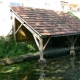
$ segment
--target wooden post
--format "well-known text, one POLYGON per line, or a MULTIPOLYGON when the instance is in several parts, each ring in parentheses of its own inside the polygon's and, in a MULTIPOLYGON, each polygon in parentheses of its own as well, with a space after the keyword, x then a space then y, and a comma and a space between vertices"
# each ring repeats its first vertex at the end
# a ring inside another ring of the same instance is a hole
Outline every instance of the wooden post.
POLYGON ((43 41, 42 37, 39 41, 40 45, 39 49, 40 53, 40 59, 37 61, 41 64, 39 65, 42 65, 46 63, 46 61, 43 57, 43 41))
POLYGON ((71 47, 70 55, 75 55, 74 44, 72 44, 71 47))
POLYGON ((43 41, 44 40, 40 39, 40 60, 43 60, 43 41))
POLYGON ((15 40, 16 40, 15 30, 16 24, 16 19, 14 13, 13 15, 12 26, 12 31, 13 29, 12 33, 15 40))
POLYGON ((71 37, 67 37, 69 41, 71 50, 70 51, 70 55, 75 55, 74 45, 77 39, 77 36, 75 40, 74 37, 75 36, 69 36, 71 37))
POLYGON ((14 34, 13 32, 14 36, 14 40, 16 41, 16 33, 15 35, 16 27, 16 18, 14 18, 14 24, 13 28, 14 34))
POLYGON ((12 12, 12 31, 13 37, 15 40, 15 16, 12 12))
POLYGON ((74 36, 71 36, 71 48, 70 55, 75 55, 74 44, 74 36))

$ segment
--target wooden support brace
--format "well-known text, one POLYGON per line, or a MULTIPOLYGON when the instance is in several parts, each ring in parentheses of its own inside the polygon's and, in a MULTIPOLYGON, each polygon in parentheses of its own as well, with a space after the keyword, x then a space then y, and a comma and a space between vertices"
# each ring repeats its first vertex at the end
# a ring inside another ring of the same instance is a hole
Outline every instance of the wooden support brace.
POLYGON ((68 37, 66 38, 69 40, 69 44, 72 45, 72 44, 75 45, 75 43, 78 37, 78 34, 74 40, 74 36, 68 37))
POLYGON ((39 50, 40 45, 38 41, 36 36, 34 34, 33 36, 38 48, 39 50))
POLYGON ((51 38, 52 37, 49 37, 44 46, 43 49, 44 50, 49 42, 51 38))
POLYGON ((74 46, 76 41, 78 37, 78 35, 74 40, 74 36, 70 36, 72 37, 67 37, 69 41, 71 50, 70 53, 70 55, 75 55, 74 46))
POLYGON ((22 23, 16 31, 15 34, 17 33, 22 26, 23 25, 22 23))
POLYGON ((75 44, 75 43, 78 37, 78 35, 77 35, 74 41, 74 46, 75 44))
POLYGON ((10 32, 11 34, 12 28, 9 33, 6 35, 9 36, 10 32))
POLYGON ((69 36, 71 37, 67 37, 67 38, 69 42, 70 48, 72 44, 73 46, 74 44, 74 36, 69 36))

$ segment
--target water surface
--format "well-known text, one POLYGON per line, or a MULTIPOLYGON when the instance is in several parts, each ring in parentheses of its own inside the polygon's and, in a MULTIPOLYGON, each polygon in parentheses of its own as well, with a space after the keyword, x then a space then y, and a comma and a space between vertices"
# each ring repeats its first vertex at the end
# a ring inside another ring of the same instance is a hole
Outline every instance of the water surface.
POLYGON ((0 67, 0 80, 80 80, 80 55, 78 55, 73 57, 67 56, 65 56, 53 58, 50 59, 49 57, 47 60, 47 64, 43 65, 40 65, 36 62, 38 61, 33 61, 17 64, 16 64, 8 66, 0 67))

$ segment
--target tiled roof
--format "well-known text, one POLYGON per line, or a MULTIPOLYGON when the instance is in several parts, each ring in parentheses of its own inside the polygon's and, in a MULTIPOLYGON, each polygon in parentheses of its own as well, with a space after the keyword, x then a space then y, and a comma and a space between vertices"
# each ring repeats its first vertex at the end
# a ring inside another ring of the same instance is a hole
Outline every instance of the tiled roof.
POLYGON ((80 34, 80 20, 73 17, 67 13, 59 12, 55 12, 54 10, 42 9, 35 8, 25 7, 11 7, 11 11, 12 10, 16 13, 34 29, 38 32, 43 36, 48 35, 46 36, 53 35, 53 36, 56 35, 54 36, 59 35, 63 35, 76 34, 80 34))

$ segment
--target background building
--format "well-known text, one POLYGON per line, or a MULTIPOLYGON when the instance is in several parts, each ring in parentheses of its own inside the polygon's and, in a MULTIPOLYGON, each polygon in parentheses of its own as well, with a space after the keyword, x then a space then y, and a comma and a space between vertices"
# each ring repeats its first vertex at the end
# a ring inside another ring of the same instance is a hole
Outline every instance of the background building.
POLYGON ((13 6, 18 6, 22 5, 18 2, 10 1, 0 0, 0 36, 7 36, 7 35, 11 29, 12 27, 11 15, 10 10, 10 6, 15 5, 13 6))

